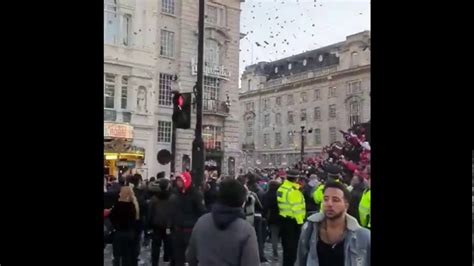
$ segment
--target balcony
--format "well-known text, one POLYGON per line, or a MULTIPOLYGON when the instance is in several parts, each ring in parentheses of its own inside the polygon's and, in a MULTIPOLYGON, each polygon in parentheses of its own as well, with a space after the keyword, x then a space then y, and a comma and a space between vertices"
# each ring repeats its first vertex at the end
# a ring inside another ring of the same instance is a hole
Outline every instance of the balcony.
POLYGON ((229 109, 226 104, 225 102, 212 99, 203 99, 203 114, 212 114, 227 117, 229 114, 229 109))
POLYGON ((255 150, 255 144, 253 143, 249 143, 245 144, 242 144, 242 150, 255 150))

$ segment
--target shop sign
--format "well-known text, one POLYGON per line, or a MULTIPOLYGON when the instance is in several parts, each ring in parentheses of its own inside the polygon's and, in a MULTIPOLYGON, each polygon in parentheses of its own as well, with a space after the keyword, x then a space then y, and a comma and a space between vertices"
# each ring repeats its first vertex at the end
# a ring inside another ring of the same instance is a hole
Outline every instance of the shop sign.
POLYGON ((116 165, 119 166, 123 167, 134 168, 135 166, 135 162, 133 161, 118 161, 116 165))
POLYGON ((117 138, 132 139, 133 137, 133 127, 129 125, 124 124, 112 123, 104 123, 104 137, 111 138, 117 138))

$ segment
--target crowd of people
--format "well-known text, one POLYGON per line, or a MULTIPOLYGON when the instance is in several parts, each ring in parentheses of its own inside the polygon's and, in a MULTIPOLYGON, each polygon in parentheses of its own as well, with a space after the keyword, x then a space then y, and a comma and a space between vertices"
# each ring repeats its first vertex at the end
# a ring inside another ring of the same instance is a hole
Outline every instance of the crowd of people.
POLYGON ((137 265, 141 247, 151 242, 151 265, 158 265, 162 246, 164 251, 163 260, 173 266, 196 265, 258 265, 271 259, 264 256, 264 244, 270 241, 273 251, 272 261, 279 260, 278 245, 281 240, 284 266, 324 265, 370 265, 370 139, 366 125, 358 125, 345 132, 341 131, 345 141, 336 143, 324 148, 320 155, 300 162, 287 169, 252 169, 238 176, 219 176, 217 171, 205 171, 205 183, 193 185, 191 173, 187 172, 166 178, 163 172, 147 181, 137 174, 124 178, 104 177, 104 184, 104 246, 110 242, 113 247, 113 265, 137 265))

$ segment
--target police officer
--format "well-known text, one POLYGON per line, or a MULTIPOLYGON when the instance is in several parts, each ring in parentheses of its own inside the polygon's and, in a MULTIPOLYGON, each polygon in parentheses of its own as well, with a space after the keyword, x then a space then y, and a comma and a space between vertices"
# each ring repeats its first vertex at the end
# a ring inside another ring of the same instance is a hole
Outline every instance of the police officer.
POLYGON ((367 167, 367 185, 368 187, 364 192, 362 196, 361 200, 359 204, 359 215, 361 227, 362 226, 370 229, 371 215, 371 209, 370 205, 371 199, 371 193, 370 189, 371 185, 370 179, 370 167, 367 167))
POLYGON ((302 224, 303 224, 306 214, 305 200, 303 194, 300 190, 300 185, 296 183, 298 178, 299 172, 298 170, 289 170, 287 173, 287 178, 277 190, 277 201, 279 210, 279 214, 281 217, 281 223, 280 232, 282 240, 283 254, 283 266, 294 266, 297 256, 297 248, 302 224))

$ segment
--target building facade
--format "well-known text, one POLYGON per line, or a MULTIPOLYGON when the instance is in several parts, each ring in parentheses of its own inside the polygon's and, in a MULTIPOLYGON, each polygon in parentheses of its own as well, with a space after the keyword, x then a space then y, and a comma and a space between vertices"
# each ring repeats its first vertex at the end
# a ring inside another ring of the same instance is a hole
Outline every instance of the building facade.
MULTIPOLYGON (((130 149, 137 150, 145 156, 138 157, 131 172, 140 172, 145 178, 153 176, 164 170, 168 176, 171 171, 170 164, 162 165, 157 162, 157 153, 163 149, 171 151, 172 129, 172 91, 192 92, 197 80, 198 18, 198 1, 186 0, 104 0, 104 122, 131 125, 134 131, 130 149)), ((216 165, 223 174, 232 173, 239 158, 239 127, 238 83, 240 4, 240 0, 222 0, 218 1, 207 1, 206 7, 205 40, 205 70, 203 104, 203 135, 208 163, 216 165)), ((175 171, 180 172, 191 166, 191 151, 195 125, 195 114, 193 109, 191 129, 176 129, 175 171)))
POLYGON ((346 37, 345 41, 272 62, 261 62, 246 67, 241 79, 241 92, 238 97, 241 108, 240 119, 240 142, 245 157, 239 167, 284 167, 297 163, 300 158, 302 134, 304 134, 304 148, 305 156, 317 155, 323 147, 335 141, 343 141, 339 130, 345 131, 354 124, 370 120, 370 31, 365 31, 346 37))

